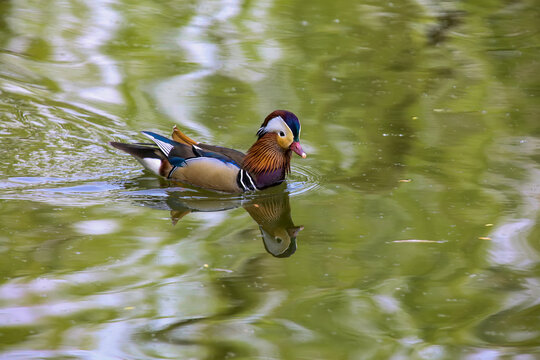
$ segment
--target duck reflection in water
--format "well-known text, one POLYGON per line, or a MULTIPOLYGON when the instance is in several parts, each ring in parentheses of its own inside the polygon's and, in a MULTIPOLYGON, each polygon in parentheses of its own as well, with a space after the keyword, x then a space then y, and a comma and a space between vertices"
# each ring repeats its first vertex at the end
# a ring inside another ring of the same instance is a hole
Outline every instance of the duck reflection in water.
POLYGON ((170 194, 165 201, 166 207, 170 210, 172 221, 174 225, 182 218, 192 212, 208 212, 225 211, 242 206, 259 226, 264 246, 267 252, 276 257, 288 257, 295 253, 297 246, 296 239, 299 232, 303 230, 303 226, 295 226, 292 220, 289 201, 289 195, 286 193, 260 195, 252 199, 230 200, 206 198, 191 199, 183 197, 181 192, 170 194))

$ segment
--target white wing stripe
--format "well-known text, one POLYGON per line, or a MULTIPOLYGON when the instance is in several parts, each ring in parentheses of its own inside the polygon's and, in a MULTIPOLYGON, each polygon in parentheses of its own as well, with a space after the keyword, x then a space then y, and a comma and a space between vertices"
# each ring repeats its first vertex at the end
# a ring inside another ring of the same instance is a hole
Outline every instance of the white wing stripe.
POLYGON ((247 172, 246 170, 246 175, 251 184, 253 188, 253 190, 256 190, 257 188, 253 181, 251 177, 247 172))
POLYGON ((155 137, 150 133, 146 132, 143 131, 142 133, 153 141, 161 150, 167 157, 171 151, 174 147, 174 146, 155 137))
POLYGON ((155 138, 153 140, 164 153, 167 157, 168 156, 173 147, 172 145, 155 138))
POLYGON ((244 191, 248 190, 244 182, 243 175, 243 170, 240 170, 240 182, 242 186, 244 191))

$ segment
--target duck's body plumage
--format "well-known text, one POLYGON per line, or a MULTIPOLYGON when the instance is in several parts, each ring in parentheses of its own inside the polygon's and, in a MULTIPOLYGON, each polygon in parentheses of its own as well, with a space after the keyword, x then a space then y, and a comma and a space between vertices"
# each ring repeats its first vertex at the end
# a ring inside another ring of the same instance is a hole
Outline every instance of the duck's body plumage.
POLYGON ((141 132, 152 140, 155 144, 128 144, 111 142, 111 145, 132 155, 146 168, 157 175, 176 181, 207 189, 232 193, 259 190, 282 183, 290 170, 290 162, 292 150, 302 157, 306 157, 299 143, 300 123, 293 113, 283 110, 278 110, 273 112, 266 118, 258 132, 258 139, 251 147, 246 154, 233 149, 212 145, 198 143, 174 127, 171 140, 155 133, 145 131, 141 132))

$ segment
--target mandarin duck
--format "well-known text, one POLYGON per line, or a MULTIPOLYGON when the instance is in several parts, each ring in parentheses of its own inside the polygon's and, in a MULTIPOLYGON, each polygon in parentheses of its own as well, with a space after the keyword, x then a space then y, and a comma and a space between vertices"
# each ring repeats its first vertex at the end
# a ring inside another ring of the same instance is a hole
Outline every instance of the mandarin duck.
POLYGON ((258 138, 245 154, 236 150, 214 145, 202 144, 190 138, 174 126, 172 140, 150 131, 142 131, 143 134, 152 140, 155 144, 129 144, 114 142, 109 142, 113 147, 126 152, 133 156, 147 169, 157 175, 170 180, 188 184, 205 189, 230 193, 239 193, 248 191, 261 190, 282 183, 290 170, 291 153, 294 152, 303 158, 307 157, 299 142, 299 137, 301 128, 299 120, 292 112, 284 110, 276 110, 268 115, 256 133, 258 138))

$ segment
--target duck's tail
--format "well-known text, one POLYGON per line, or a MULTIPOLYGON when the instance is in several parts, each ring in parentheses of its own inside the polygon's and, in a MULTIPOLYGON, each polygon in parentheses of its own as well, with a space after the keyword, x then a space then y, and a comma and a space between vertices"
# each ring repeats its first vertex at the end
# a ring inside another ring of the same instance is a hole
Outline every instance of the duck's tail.
POLYGON ((159 176, 164 176, 173 168, 165 156, 156 146, 148 144, 128 144, 116 142, 110 142, 110 145, 131 155, 136 159, 148 170, 159 176))

